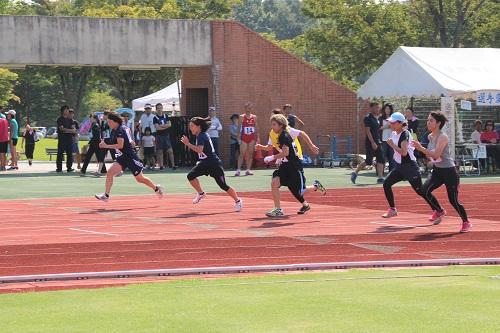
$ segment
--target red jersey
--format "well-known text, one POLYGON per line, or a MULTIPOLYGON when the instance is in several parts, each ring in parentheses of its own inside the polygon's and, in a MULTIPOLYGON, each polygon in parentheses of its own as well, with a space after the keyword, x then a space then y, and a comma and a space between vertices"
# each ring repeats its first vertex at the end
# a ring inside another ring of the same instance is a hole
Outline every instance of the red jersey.
POLYGON ((241 140, 246 143, 249 143, 253 141, 256 141, 256 134, 255 136, 256 128, 255 129, 256 122, 256 117, 255 115, 251 115, 248 119, 246 115, 243 115, 243 119, 241 129, 241 140))
POLYGON ((0 118, 0 142, 5 142, 9 141, 9 125, 7 120, 2 118, 0 118))

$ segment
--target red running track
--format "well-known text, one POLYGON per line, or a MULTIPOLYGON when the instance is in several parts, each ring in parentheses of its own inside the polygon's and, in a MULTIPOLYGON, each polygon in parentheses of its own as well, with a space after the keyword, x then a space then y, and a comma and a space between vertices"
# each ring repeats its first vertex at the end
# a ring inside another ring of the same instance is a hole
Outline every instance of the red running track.
POLYGON ((407 187, 396 188, 400 215, 389 220, 380 218, 386 207, 380 188, 362 188, 330 190, 326 197, 314 193, 308 197, 313 209, 303 216, 295 214, 298 206, 287 192, 283 192, 283 207, 287 215, 279 219, 268 219, 263 214, 273 206, 269 193, 243 193, 244 209, 241 213, 232 212, 233 204, 225 195, 210 195, 198 205, 192 205, 188 195, 169 195, 160 201, 153 196, 127 197, 115 197, 106 204, 87 198, 19 200, 3 201, 0 210, 0 276, 143 269, 187 268, 221 266, 337 262, 347 261, 436 259, 457 258, 500 258, 500 207, 489 198, 500 198, 500 184, 464 185, 462 197, 474 226, 470 234, 459 234, 460 220, 448 203, 444 191, 437 191, 438 197, 450 214, 438 227, 429 224, 427 206, 407 187))

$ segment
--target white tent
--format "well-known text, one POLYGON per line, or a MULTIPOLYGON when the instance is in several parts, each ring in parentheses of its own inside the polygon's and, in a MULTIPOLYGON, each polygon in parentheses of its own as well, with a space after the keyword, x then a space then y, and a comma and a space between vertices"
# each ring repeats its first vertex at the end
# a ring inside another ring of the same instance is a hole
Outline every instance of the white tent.
POLYGON ((146 96, 136 99, 132 100, 132 109, 135 111, 144 111, 144 105, 149 103, 153 105, 153 109, 156 103, 162 103, 165 111, 169 111, 173 110, 173 103, 175 103, 175 109, 179 110, 180 106, 179 101, 179 94, 181 87, 181 80, 180 80, 156 92, 146 96))
POLYGON ((452 96, 456 97, 466 95, 481 90, 500 90, 500 49, 484 48, 435 48, 399 47, 395 52, 368 80, 358 91, 358 96, 362 98, 383 97, 402 97, 423 96, 427 97, 452 96))

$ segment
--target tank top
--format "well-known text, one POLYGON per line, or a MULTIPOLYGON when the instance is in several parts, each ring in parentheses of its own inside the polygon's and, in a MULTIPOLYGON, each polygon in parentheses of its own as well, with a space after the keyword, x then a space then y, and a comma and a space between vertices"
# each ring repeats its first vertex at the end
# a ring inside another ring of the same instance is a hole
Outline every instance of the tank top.
POLYGON ((400 148, 403 141, 407 141, 408 143, 407 152, 407 156, 401 156, 395 149, 393 157, 394 161, 399 164, 405 164, 412 163, 416 162, 416 158, 414 155, 414 148, 412 144, 411 145, 412 139, 411 135, 408 130, 404 130, 399 134, 395 131, 392 132, 390 137, 395 144, 400 148))
POLYGON ((246 115, 243 115, 243 119, 241 129, 241 137, 242 141, 248 143, 255 140, 255 123, 256 123, 254 114, 253 116, 252 114, 249 119, 246 115))
MULTIPOLYGON (((432 161, 434 166, 440 168, 448 168, 455 167, 455 163, 452 157, 451 158, 450 150, 449 141, 444 148, 440 158, 439 158, 435 160, 431 158, 431 162, 432 161)), ((438 140, 441 135, 446 136, 446 134, 439 132, 439 133, 435 138, 430 136, 429 137, 428 150, 433 152, 436 148, 438 140)))

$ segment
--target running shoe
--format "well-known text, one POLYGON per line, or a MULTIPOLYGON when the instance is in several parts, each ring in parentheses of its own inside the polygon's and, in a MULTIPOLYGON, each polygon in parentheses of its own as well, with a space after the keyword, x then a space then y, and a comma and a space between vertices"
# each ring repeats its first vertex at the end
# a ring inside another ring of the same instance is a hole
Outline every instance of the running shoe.
POLYGON ((71 173, 75 171, 75 169, 71 168, 69 169, 67 169, 67 173, 71 173))
POLYGON ((240 212, 241 211, 243 207, 243 203, 242 199, 240 199, 236 202, 235 203, 235 210, 236 212, 240 212))
POLYGON ((80 177, 85 177, 86 175, 86 173, 84 172, 80 172, 80 177))
POLYGON ((96 193, 95 198, 101 201, 107 202, 109 199, 109 195, 108 195, 105 193, 100 193, 102 194, 97 194, 96 193))
POLYGON ((319 191, 318 190, 323 194, 321 195, 326 195, 326 191, 325 187, 321 184, 319 180, 314 180, 313 185, 315 187, 315 191, 319 191))
POLYGON ((102 175, 103 174, 99 172, 95 172, 92 174, 96 177, 101 177, 102 175))
POLYGON ((353 172, 352 171, 350 178, 352 183, 354 184, 356 183, 357 173, 353 172))
POLYGON ((119 172, 119 173, 115 175, 115 177, 119 177, 123 176, 124 172, 122 171, 119 172))
POLYGON ((161 198, 162 200, 164 192, 164 188, 159 184, 157 184, 156 187, 155 192, 160 200, 161 198))
POLYGON ((199 203, 202 199, 206 197, 206 196, 205 192, 201 192, 203 193, 197 193, 196 197, 193 200, 193 204, 195 204, 199 203))
POLYGON ((387 212, 381 216, 384 218, 389 218, 397 216, 398 214, 397 210, 394 208, 389 208, 387 212))
POLYGON ((462 227, 460 231, 460 233, 465 233, 469 232, 472 226, 472 224, 468 221, 466 221, 462 223, 462 227))
POLYGON ((284 215, 283 210, 280 208, 273 208, 272 210, 266 213, 266 216, 271 217, 280 217, 284 215))
POLYGON ((234 176, 236 177, 240 176, 240 170, 238 170, 236 171, 234 176))
POLYGON ((8 171, 13 170, 18 170, 18 167, 16 166, 11 166, 7 169, 8 171))
POLYGON ((384 178, 378 178, 377 180, 377 184, 383 184, 384 182, 384 178))
POLYGON ((297 211, 297 215, 298 214, 302 215, 303 214, 311 209, 309 204, 305 205, 304 205, 297 211))
POLYGON ((443 217, 446 215, 446 211, 444 210, 441 212, 435 211, 434 210, 432 215, 429 219, 430 223, 431 221, 433 225, 437 225, 441 222, 443 217))
POLYGON ((254 175, 254 173, 250 170, 246 170, 245 175, 248 176, 254 175))

